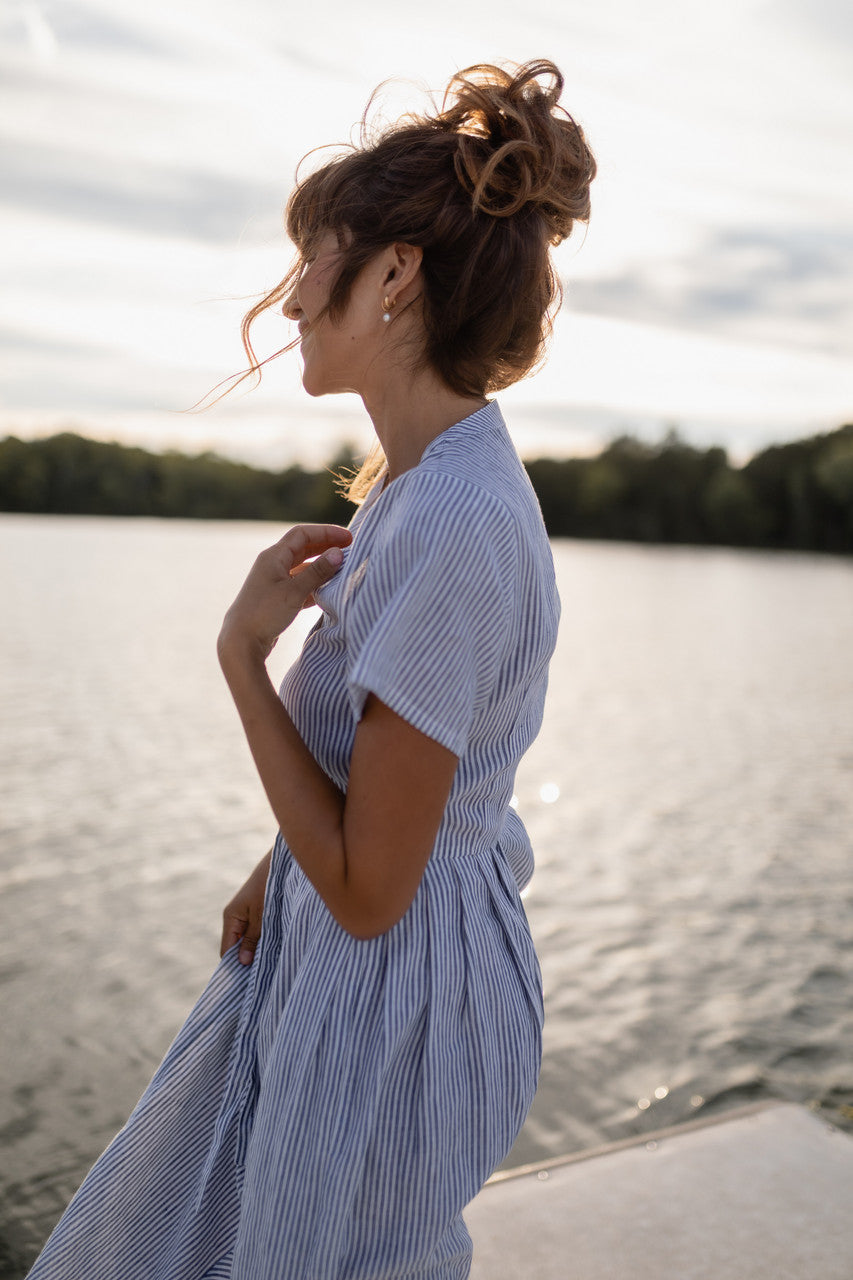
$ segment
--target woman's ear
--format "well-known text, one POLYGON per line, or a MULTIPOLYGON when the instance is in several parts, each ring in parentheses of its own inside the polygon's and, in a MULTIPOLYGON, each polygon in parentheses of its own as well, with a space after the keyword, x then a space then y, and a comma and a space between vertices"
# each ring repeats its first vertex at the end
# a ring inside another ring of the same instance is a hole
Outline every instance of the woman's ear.
POLYGON ((389 247, 389 258, 386 268, 383 287, 387 288, 393 285, 395 294, 399 293, 415 280, 419 272, 423 256, 423 251, 421 247, 402 242, 396 242, 389 247))

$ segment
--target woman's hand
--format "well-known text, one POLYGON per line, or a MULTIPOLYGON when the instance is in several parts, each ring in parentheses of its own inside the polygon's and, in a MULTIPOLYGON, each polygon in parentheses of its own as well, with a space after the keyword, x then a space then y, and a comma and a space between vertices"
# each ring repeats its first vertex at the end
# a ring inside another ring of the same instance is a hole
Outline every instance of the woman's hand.
POLYGON ((230 655, 259 657, 265 661, 280 635, 307 604, 313 603, 313 591, 332 577, 342 562, 342 549, 352 541, 352 535, 347 529, 334 525, 298 525, 288 531, 280 541, 259 555, 240 591, 226 614, 218 641, 218 650, 221 663, 230 655))
POLYGON ((258 865, 245 883, 224 909, 220 956, 240 941, 239 962, 246 966, 251 965, 260 935, 265 891, 271 859, 271 849, 258 865))

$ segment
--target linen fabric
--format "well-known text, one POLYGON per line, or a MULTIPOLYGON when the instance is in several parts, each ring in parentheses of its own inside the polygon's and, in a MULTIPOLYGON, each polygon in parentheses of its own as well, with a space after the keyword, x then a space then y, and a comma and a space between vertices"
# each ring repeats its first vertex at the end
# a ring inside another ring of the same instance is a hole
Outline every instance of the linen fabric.
POLYGON ((541 1053, 542 996, 539 969, 519 893, 533 873, 530 842, 510 802, 517 763, 539 728, 559 612, 550 550, 536 499, 496 404, 492 402, 432 440, 418 466, 373 491, 352 520, 353 540, 340 571, 315 594, 322 613, 280 689, 285 706, 321 767, 345 791, 357 722, 370 692, 460 758, 449 801, 416 898, 402 920, 379 938, 357 941, 337 924, 278 835, 267 886, 261 939, 252 967, 239 966, 236 947, 226 954, 129 1120, 87 1176, 29 1276, 36 1280, 393 1280, 460 1280, 470 1274, 471 1244, 461 1211, 509 1150, 533 1100, 541 1053))

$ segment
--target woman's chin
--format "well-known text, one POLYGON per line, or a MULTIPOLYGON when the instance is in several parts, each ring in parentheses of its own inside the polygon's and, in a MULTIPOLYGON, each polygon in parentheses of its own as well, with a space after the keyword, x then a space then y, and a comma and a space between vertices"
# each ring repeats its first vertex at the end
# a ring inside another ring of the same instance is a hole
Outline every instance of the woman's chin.
POLYGON ((327 393, 328 387, 323 384, 322 380, 312 375, 311 369, 305 367, 302 373, 302 384, 304 389, 309 396, 317 397, 327 393))
POLYGON ((303 369, 302 382, 303 388, 308 395, 315 398, 326 395, 356 393, 354 388, 342 383, 338 384, 312 376, 309 370, 303 369))

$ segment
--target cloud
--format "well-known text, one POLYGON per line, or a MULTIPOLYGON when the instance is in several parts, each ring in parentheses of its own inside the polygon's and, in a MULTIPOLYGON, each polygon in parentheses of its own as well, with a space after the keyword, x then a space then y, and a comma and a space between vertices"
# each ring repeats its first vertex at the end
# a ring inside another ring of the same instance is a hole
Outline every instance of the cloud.
POLYGON ((174 51, 167 40, 154 37, 150 31, 143 31, 134 19, 124 21, 114 13, 108 14, 89 5, 70 3, 64 0, 62 3, 47 3, 40 6, 42 21, 49 23, 58 45, 63 48, 80 47, 106 54, 120 50, 164 58, 174 57, 174 51))
POLYGON ((99 343, 63 342, 0 331, 0 341, 8 357, 5 370, 0 377, 4 421, 14 420, 15 412, 48 414, 58 419, 69 414, 103 412, 119 414, 129 410, 148 409, 175 410, 187 407, 192 398, 188 378, 179 371, 99 343))
POLYGON ((785 341, 833 354, 849 350, 849 334, 853 328, 853 230, 808 227, 769 229, 745 226, 708 235, 692 254, 628 267, 618 274, 570 281, 565 288, 571 309, 653 324, 686 325, 690 328, 755 341, 785 341))
POLYGON ((46 144, 37 146, 8 141, 0 150, 0 161, 4 174, 4 206, 19 210, 60 214, 64 219, 140 231, 150 235, 183 236, 202 241, 234 242, 246 221, 263 214, 269 222, 264 229, 274 233, 279 224, 268 185, 206 171, 148 164, 116 158, 106 165, 96 156, 62 150, 46 144))
MULTIPOLYGON (((531 429, 547 400, 565 424, 565 405, 580 402, 578 430, 612 411, 622 421, 699 412, 719 423, 802 419, 850 403, 840 336, 852 320, 849 137, 853 114, 844 62, 852 47, 849 0, 730 0, 692 8, 686 23, 678 0, 657 0, 641 10, 631 0, 571 1, 523 10, 509 0, 476 0, 467 7, 439 0, 413 42, 390 0, 376 0, 370 24, 359 7, 332 0, 322 12, 269 0, 152 0, 8 0, 0 6, 0 136, 8 138, 0 228, 10 261, 0 301, 2 322, 30 334, 15 346, 6 388, 20 411, 120 414, 129 422, 154 411, 151 400, 182 406, 240 364, 236 332, 244 295, 278 279, 287 256, 279 219, 298 157, 316 143, 340 137, 360 115, 370 89, 387 75, 440 86, 451 68, 481 59, 549 52, 566 73, 566 103, 583 120, 602 162, 588 244, 566 265, 569 342, 529 389, 531 429)), ((251 415, 268 411, 271 439, 281 415, 271 400, 252 400, 251 415)), ((164 433, 196 429, 163 414, 164 433)), ((404 88, 404 106, 419 106, 419 96, 404 88)), ((291 394, 285 378, 279 386, 283 405, 291 394)))
POLYGON ((853 52, 853 8, 848 0, 779 0, 777 7, 777 18, 790 23, 796 30, 805 31, 812 35, 829 49, 849 55, 853 52))
POLYGON ((0 325, 0 349, 7 358, 11 357, 16 360, 33 356, 43 359, 49 359, 66 356, 73 360, 98 354, 105 357, 110 353, 110 349, 96 344, 76 342, 71 339, 51 339, 23 332, 4 325, 0 325))

